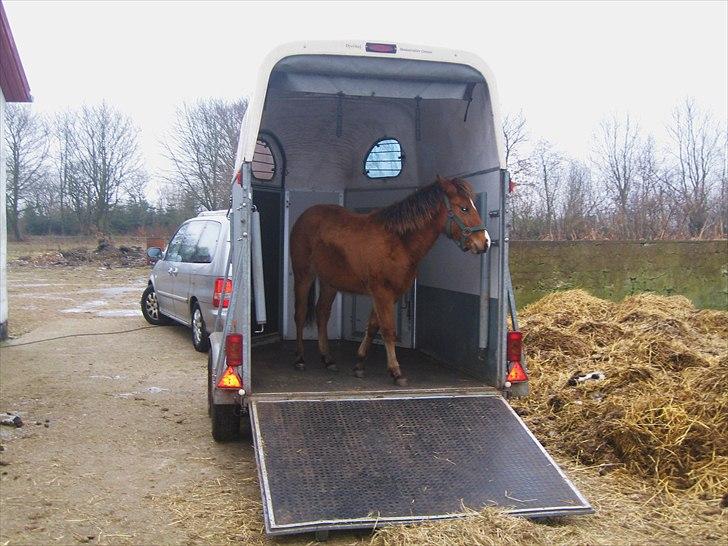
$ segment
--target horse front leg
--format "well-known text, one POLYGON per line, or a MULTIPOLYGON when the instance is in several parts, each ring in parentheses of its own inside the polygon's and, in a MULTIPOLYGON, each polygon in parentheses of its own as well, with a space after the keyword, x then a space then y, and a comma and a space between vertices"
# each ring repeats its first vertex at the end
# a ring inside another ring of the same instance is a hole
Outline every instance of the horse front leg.
POLYGON ((364 336, 357 351, 357 362, 354 368, 354 375, 359 378, 363 378, 365 374, 364 371, 364 363, 374 337, 379 330, 379 324, 376 312, 373 306, 367 325, 364 336))
POLYGON ((403 387, 407 386, 407 380, 403 375, 396 357, 395 347, 396 335, 394 309, 395 300, 397 299, 388 294, 374 294, 374 302, 375 308, 379 321, 380 329, 385 346, 387 355, 387 368, 397 386, 403 387))
POLYGON ((337 294, 337 290, 331 286, 320 281, 320 292, 316 307, 316 317, 318 329, 318 344, 322 362, 329 371, 338 371, 338 367, 334 361, 330 354, 328 335, 327 328, 333 302, 337 294))

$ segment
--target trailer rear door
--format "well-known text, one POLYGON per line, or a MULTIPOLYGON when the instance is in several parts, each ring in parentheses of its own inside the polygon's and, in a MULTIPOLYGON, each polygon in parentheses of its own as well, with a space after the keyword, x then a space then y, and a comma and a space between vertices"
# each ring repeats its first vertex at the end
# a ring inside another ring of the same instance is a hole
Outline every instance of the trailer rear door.
POLYGON ((274 535, 347 528, 369 528, 390 523, 401 523, 458 517, 468 510, 500 505, 512 514, 535 517, 591 513, 592 508, 500 395, 476 394, 424 394, 380 397, 297 398, 284 400, 258 399, 251 403, 251 416, 267 533, 274 535))

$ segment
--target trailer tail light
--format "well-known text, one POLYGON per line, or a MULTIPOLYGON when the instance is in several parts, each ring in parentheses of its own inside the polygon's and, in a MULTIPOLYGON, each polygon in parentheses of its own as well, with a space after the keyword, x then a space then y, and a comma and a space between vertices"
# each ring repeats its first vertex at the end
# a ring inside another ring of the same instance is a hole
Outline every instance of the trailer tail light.
POLYGON ((239 376, 236 372, 234 368, 227 367, 225 373, 221 377, 216 386, 221 389, 234 389, 238 390, 242 388, 242 382, 239 376))
POLYGON ((242 365, 243 355, 243 338, 241 333, 232 333, 227 335, 225 348, 227 367, 236 367, 242 365))
POLYGON ((241 365, 243 360, 243 336, 239 333, 230 333, 226 338, 225 343, 226 365, 226 370, 217 383, 217 387, 223 389, 242 389, 242 381, 235 369, 241 365))
POLYGON ((222 297, 223 289, 224 288, 225 297, 222 303, 223 308, 229 308, 229 298, 233 287, 231 279, 219 278, 215 278, 213 298, 212 301, 213 307, 218 308, 220 307, 220 302, 222 297))
POLYGON ((509 369, 505 382, 512 384, 512 383, 528 381, 528 377, 521 362, 523 345, 522 342, 523 337, 521 331, 512 331, 507 333, 507 358, 509 369))
POLYGON ((367 42, 365 48, 367 52, 386 53, 393 54, 397 54, 397 48, 396 44, 392 44, 374 43, 367 42))
POLYGON ((509 331, 507 334, 507 361, 510 362, 520 361, 522 352, 522 333, 519 331, 509 331))

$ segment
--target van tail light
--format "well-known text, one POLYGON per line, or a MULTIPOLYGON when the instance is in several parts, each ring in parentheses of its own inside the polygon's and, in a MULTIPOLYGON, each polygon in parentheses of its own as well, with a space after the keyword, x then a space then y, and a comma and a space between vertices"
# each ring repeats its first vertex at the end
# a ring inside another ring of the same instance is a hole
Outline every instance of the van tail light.
POLYGON ((523 343, 522 342, 523 337, 521 331, 510 331, 507 335, 507 349, 508 373, 506 379, 506 383, 512 383, 528 381, 528 377, 521 362, 522 358, 523 343))
POLYGON ((225 292, 225 297, 221 304, 223 308, 229 308, 229 296, 231 295, 233 286, 231 279, 219 278, 215 278, 213 297, 212 301, 214 307, 219 309, 223 291, 225 292))
POLYGON ((221 389, 242 389, 242 381, 236 369, 243 363, 243 336, 239 333, 230 333, 226 338, 225 344, 226 364, 226 370, 220 378, 216 386, 221 389))

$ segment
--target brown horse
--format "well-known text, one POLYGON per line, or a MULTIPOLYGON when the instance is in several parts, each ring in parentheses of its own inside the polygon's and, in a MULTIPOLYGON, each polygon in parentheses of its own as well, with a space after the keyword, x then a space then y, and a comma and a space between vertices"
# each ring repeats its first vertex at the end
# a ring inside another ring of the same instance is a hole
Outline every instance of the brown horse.
POLYGON ((473 192, 469 182, 457 178, 449 180, 438 177, 435 182, 413 193, 401 201, 366 214, 355 213, 337 205, 316 205, 306 210, 297 220, 292 230, 290 242, 292 264, 295 280, 295 319, 297 331, 296 369, 304 370, 303 328, 306 321, 309 293, 317 276, 320 284, 320 294, 315 308, 318 331, 318 343, 322 361, 332 372, 338 370, 329 353, 327 326, 333 301, 338 291, 372 296, 373 305, 365 335, 357 351, 357 363, 353 371, 357 377, 364 377, 364 361, 374 336, 380 329, 386 348, 388 369, 398 386, 405 386, 407 382, 400 369, 395 352, 395 329, 394 304, 412 285, 420 262, 435 243, 440 234, 444 233, 464 251, 478 254, 488 251, 490 239, 482 220, 473 202, 473 192))

